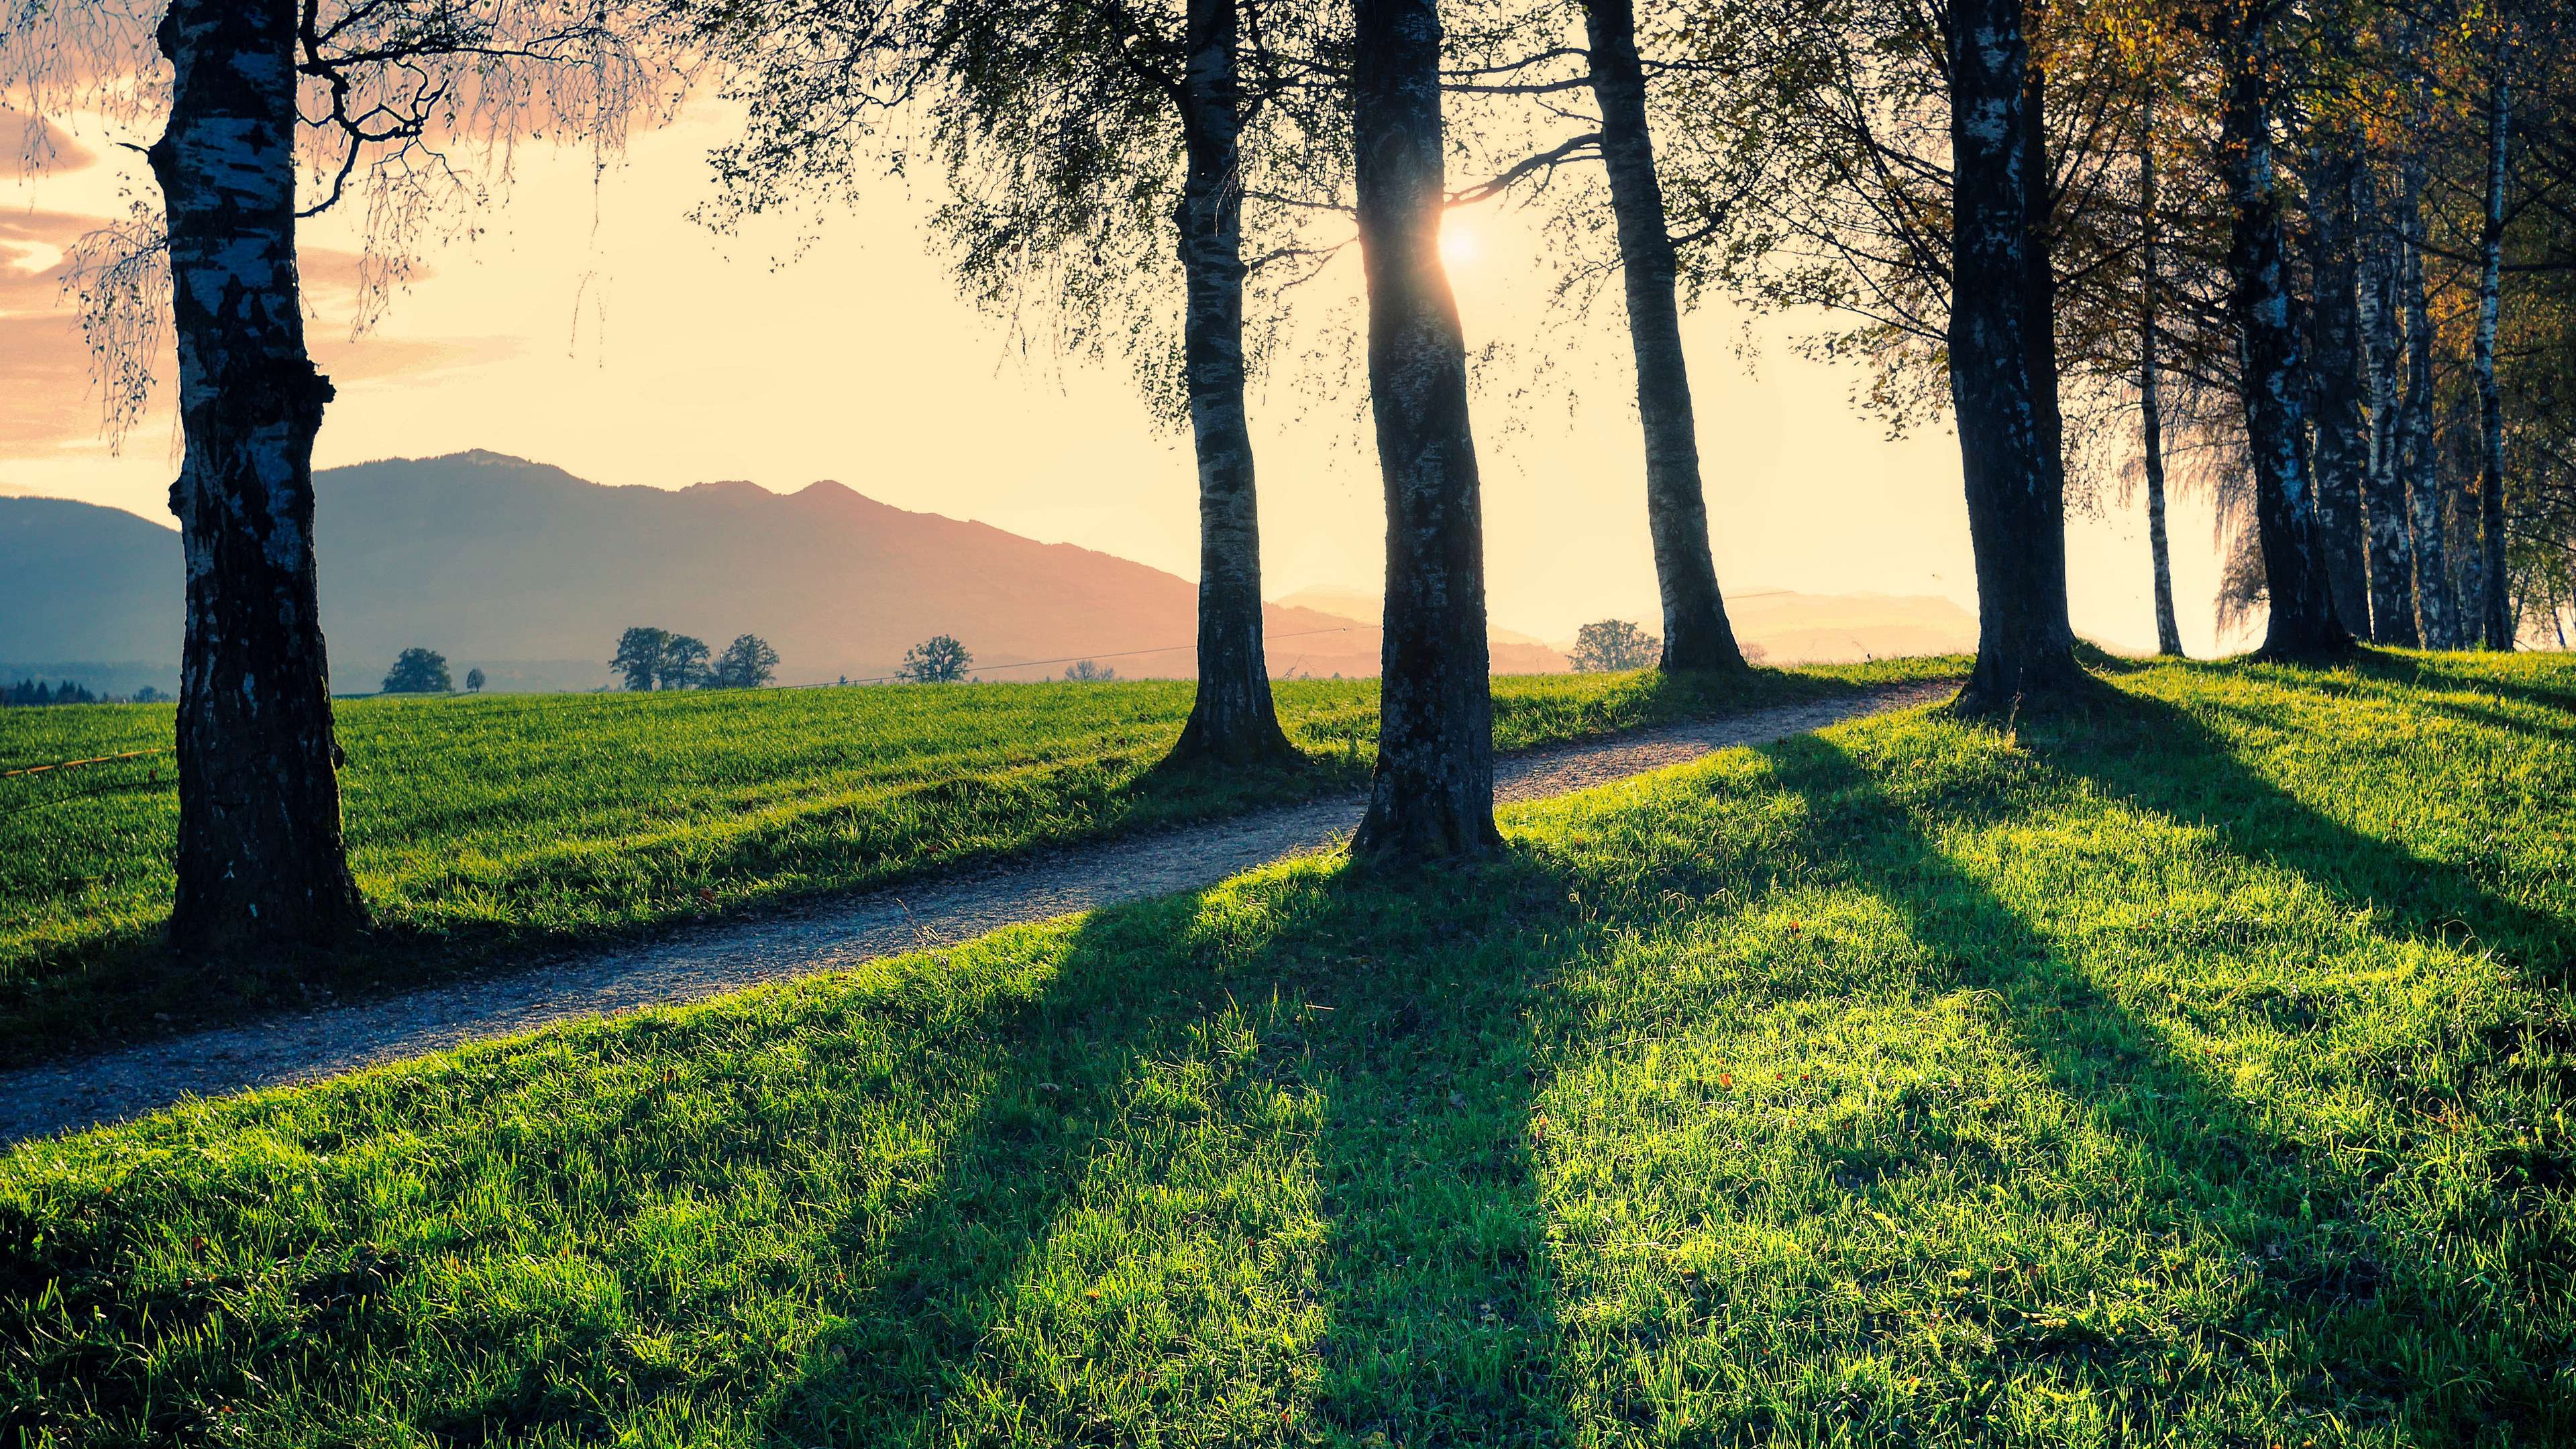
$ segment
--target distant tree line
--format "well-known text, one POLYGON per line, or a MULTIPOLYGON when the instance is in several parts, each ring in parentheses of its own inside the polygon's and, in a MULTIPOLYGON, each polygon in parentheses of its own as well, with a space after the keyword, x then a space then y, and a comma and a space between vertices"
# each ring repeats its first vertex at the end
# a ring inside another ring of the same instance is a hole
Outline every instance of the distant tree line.
POLYGON ((748 689, 773 683, 780 656, 768 643, 752 633, 740 635, 720 654, 712 654, 704 640, 656 628, 632 626, 623 632, 609 667, 618 673, 623 688, 630 691, 689 689, 748 689))
POLYGON ((101 702, 100 697, 71 680, 62 680, 58 686, 50 688, 42 681, 25 679, 0 690, 0 705, 15 706, 41 706, 61 704, 83 704, 101 702))

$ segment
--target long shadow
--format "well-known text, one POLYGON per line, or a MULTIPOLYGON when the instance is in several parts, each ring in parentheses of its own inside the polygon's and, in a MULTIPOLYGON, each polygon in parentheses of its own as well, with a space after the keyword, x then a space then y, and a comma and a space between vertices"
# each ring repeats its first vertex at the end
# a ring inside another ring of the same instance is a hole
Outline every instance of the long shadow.
POLYGON ((2352 668, 2363 677, 2423 691, 2483 692, 2559 710, 2576 710, 2576 672, 2562 672, 2558 679, 2544 682, 2496 676, 2491 665, 2483 669, 2465 660, 2417 657, 2366 650, 2357 655, 2352 668))
MULTIPOLYGON (((2020 738, 2033 753, 2067 775, 2091 781, 2107 794, 2185 823, 2213 828, 2236 854, 2287 868, 2355 904, 2367 902, 2387 912, 2393 929, 2434 939, 2455 938, 2460 924, 2538 981, 2564 984, 2576 942, 2576 921, 2532 909, 2499 893, 2493 881, 2453 863, 2422 855, 2339 822, 2246 765, 2242 752, 2187 709, 2137 691, 2122 691, 2113 709, 2090 718, 2024 729, 2020 738)), ((2211 706, 2257 725, 2276 724, 2241 705, 2211 706)), ((2485 720, 2475 722, 2509 730, 2511 721, 2485 720)), ((2330 690, 2331 677, 2314 681, 2330 690)))
POLYGON ((1311 874, 1267 882, 1251 909, 1225 889, 1097 913, 1071 936, 1040 996, 985 1028, 997 1069, 896 1212, 843 1224, 836 1238, 851 1285, 767 1417, 769 1443, 890 1444, 1003 1433, 1027 1442, 1103 1443, 1268 1431, 1437 1442, 1423 1426, 1455 1425, 1477 1442, 1543 1441, 1552 1321, 1526 1130, 1531 1083, 1524 1036, 1511 1009, 1527 982, 1492 974, 1487 942, 1561 924, 1563 887, 1522 860, 1476 871, 1473 926, 1427 926, 1418 891, 1457 887, 1453 877, 1389 883, 1311 874), (1461 1010, 1495 1029, 1459 1032, 1461 1010))
MULTIPOLYGON (((2544 1435, 2576 1429, 2546 1376, 2551 1355, 2496 1341, 2506 1287, 2484 1297, 2433 1283, 2436 1253, 2377 1219, 2367 1181, 2330 1163, 2320 1145, 2293 1140, 2174 1046, 2171 1036, 2095 980, 2080 952, 2007 905, 1933 843, 1937 827, 2001 823, 2004 804, 1941 801, 1938 818, 1918 817, 1873 771, 1826 739, 1803 739, 1771 747, 1781 782, 1808 800, 1812 839, 1866 842, 1831 852, 1842 867, 1904 913, 1919 940, 1954 963, 1954 985, 1990 992, 2015 1041, 2145 1161, 2128 1227, 2172 1242, 2211 1232, 2234 1244, 2245 1277, 2240 1320, 2199 1325, 2236 1346, 2177 1373, 2160 1343, 2112 1343, 2070 1326, 1997 1315, 1984 1324, 1995 1346, 1979 1369, 1991 1384, 2032 1363, 2090 1382, 2118 1411, 2122 1432, 2150 1439, 2184 1428, 2195 1395, 2215 1404, 2244 1379, 2293 1377, 2294 1363, 2270 1368, 2257 1347, 2264 1331, 2290 1330, 2309 1350, 2287 1396, 2292 1405, 2319 1413, 2381 1412, 2470 1441, 2481 1423, 2501 1420, 2544 1435)), ((2059 767, 2091 777, 2082 749, 2060 748, 2047 755, 2059 767)))

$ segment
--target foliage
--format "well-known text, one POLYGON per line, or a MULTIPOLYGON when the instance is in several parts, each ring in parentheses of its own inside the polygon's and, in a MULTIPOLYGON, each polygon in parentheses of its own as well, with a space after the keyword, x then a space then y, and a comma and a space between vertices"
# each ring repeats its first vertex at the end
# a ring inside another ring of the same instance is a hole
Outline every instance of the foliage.
MULTIPOLYGON (((470 216, 508 176, 515 147, 534 139, 579 140, 604 168, 636 124, 655 126, 675 114, 691 56, 652 28, 653 4, 566 5, 557 0, 476 0, 469 4, 411 0, 309 0, 304 5, 295 85, 300 124, 291 139, 304 177, 306 216, 354 199, 361 209, 356 333, 375 327, 433 239, 471 230, 470 216)), ((154 39, 164 0, 0 0, 0 107, 83 127, 103 122, 116 143, 143 150, 166 120, 172 80, 154 39)), ((120 440, 148 409, 165 343, 170 301, 164 218, 157 206, 136 199, 129 217, 80 239, 65 260, 66 286, 78 295, 110 438, 120 440)))
POLYGON ((470 692, 480 692, 484 687, 487 681, 484 671, 477 667, 469 670, 465 680, 465 688, 470 692))
POLYGON ((902 678, 912 683, 955 683, 964 680, 973 663, 973 656, 959 640, 943 634, 924 641, 908 650, 899 672, 902 678))
POLYGON ((736 637, 716 660, 706 681, 709 688, 760 688, 773 682, 779 657, 774 649, 756 635, 746 633, 736 637))
POLYGON ((1577 672, 1606 672, 1640 669, 1652 666, 1657 660, 1660 641, 1633 622, 1613 619, 1582 625, 1569 658, 1577 672))
MULTIPOLYGON (((906 878, 925 869, 1308 799, 1316 790, 1362 785, 1374 760, 1375 683, 1312 680, 1279 687, 1281 723, 1309 760, 1299 771, 1237 771, 1220 780, 1155 769, 1191 713, 1188 682, 1142 681, 1093 686, 1002 684, 906 689, 483 696, 427 711, 382 701, 342 701, 336 709, 352 866, 379 922, 366 950, 341 961, 281 962, 239 990, 294 991, 299 981, 342 991, 524 960, 526 952, 906 878)), ((153 946, 171 905, 176 796, 158 757, 0 782, 0 1065, 161 1012, 182 1020, 258 1010, 267 999, 166 975, 153 946)), ((1719 680, 1640 674, 1497 679, 1495 744, 1508 750, 1963 670, 1953 660, 1896 662, 1719 680)), ((8 712, 0 729, 0 769, 168 747, 174 718, 167 706, 8 712)))
POLYGON ((662 666, 666 645, 671 636, 667 631, 646 627, 629 627, 623 633, 608 667, 619 673, 624 689, 640 692, 652 690, 662 666))
MULTIPOLYGON (((708 683, 712 677, 709 647, 701 639, 656 628, 630 626, 622 635, 609 667, 618 673, 625 689, 633 691, 688 689, 708 683)), ((766 646, 747 634, 736 639, 736 648, 747 638, 764 651, 766 646)), ((774 667, 776 660, 773 652, 768 663, 774 667)))
POLYGON ((383 693, 443 693, 452 691, 454 687, 445 656, 427 648, 416 647, 403 650, 380 685, 383 693))
MULTIPOLYGON (((750 215, 862 198, 881 177, 898 181, 925 163, 941 169, 947 195, 931 224, 951 256, 960 293, 1008 323, 1016 346, 1034 359, 1124 362, 1159 423, 1178 429, 1188 416, 1181 367, 1181 269, 1172 231, 1185 172, 1178 98, 1188 57, 1187 0, 911 0, 854 7, 837 0, 787 0, 753 7, 728 0, 666 0, 691 40, 725 64, 725 96, 744 105, 745 131, 713 158, 722 193, 700 215, 726 229, 750 215)), ((1242 200, 1247 264, 1247 369, 1260 372, 1284 289, 1306 280, 1348 240, 1336 189, 1348 154, 1337 83, 1346 7, 1326 0, 1242 0, 1242 200)))
POLYGON ((2116 713, 1993 734, 1918 712, 1715 759, 1619 788, 1505 812, 1506 861, 1409 889, 1301 859, 1186 896, 1088 915, 701 1006, 574 1026, 309 1087, 207 1103, 0 1159, 0 1427, 49 1444, 388 1442, 1582 1444, 1767 1442, 1791 1427, 1834 1442, 2464 1445, 2576 1438, 2569 1286, 2576 1166, 2565 1108, 2576 1043, 2565 974, 2576 915, 2576 762, 2565 726, 2576 680, 2565 662, 2402 657, 2357 673, 2175 665, 2123 674, 2116 713))
POLYGON ((1118 679, 1116 669, 1099 666, 1094 660, 1082 659, 1067 667, 1063 676, 1067 681, 1086 682, 1111 682, 1118 679))
POLYGON ((665 636, 656 674, 657 687, 664 690, 697 688, 708 681, 710 666, 710 648, 702 639, 674 633, 665 636))

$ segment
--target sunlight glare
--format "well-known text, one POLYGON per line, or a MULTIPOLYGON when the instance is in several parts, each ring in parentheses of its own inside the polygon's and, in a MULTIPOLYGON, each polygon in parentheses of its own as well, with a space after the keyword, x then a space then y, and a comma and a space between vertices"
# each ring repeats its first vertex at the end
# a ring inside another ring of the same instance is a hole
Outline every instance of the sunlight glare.
POLYGON ((1444 267, 1458 269, 1472 266, 1480 256, 1481 248, 1477 231, 1472 224, 1464 223, 1453 215, 1443 219, 1439 248, 1444 267))

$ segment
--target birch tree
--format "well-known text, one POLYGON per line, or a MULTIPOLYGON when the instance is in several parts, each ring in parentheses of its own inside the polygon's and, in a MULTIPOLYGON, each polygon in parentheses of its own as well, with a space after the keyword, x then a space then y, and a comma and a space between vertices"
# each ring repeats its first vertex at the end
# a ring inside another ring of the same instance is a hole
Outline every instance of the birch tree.
POLYGON ((1470 425, 1463 330, 1438 248, 1441 217, 1447 203, 1441 78, 1442 28, 1436 0, 1354 0, 1351 120, 1358 223, 1367 291, 1370 400, 1388 523, 1379 748, 1370 801, 1349 847, 1356 860, 1406 864, 1483 855, 1500 840, 1493 816, 1492 728, 1479 477, 1470 425))
POLYGON ((710 215, 716 222, 825 194, 860 203, 869 185, 927 155, 943 166, 951 194, 933 222, 954 256, 961 288, 1029 336, 1053 328, 1053 343, 1080 356, 1123 352, 1156 415, 1189 428, 1197 464, 1201 543, 1196 702, 1172 758, 1236 766, 1299 761, 1277 722, 1265 660, 1255 459, 1246 394, 1255 351, 1247 339, 1247 293, 1260 266, 1293 268, 1327 249, 1300 245, 1298 208, 1265 198, 1317 189, 1295 177, 1311 158, 1309 132, 1333 107, 1301 107, 1303 75, 1282 72, 1312 51, 1320 5, 1282 0, 900 0, 855 6, 831 0, 759 5, 669 0, 694 34, 733 67, 728 91, 751 106, 746 136, 716 158, 725 193, 710 215), (1247 205, 1265 250, 1247 257, 1247 205))
POLYGON ((2304 365, 2296 326, 2282 195, 2274 155, 2275 93, 2272 15, 2267 0, 2256 0, 2225 19, 2227 61, 2220 144, 2231 222, 2229 263, 2232 319, 2240 340, 2246 441, 2269 604, 2262 658, 2305 659, 2335 654, 2351 640, 2336 616, 2318 536, 2318 516, 2307 456, 2304 365))
POLYGON ((2055 456, 2041 392, 2054 393, 2057 377, 2034 369, 2034 361, 2054 350, 2034 344, 2033 330, 2053 328, 2054 316, 2030 308, 2054 290, 2034 287, 2033 219, 2044 212, 2044 149, 2031 107, 2033 84, 2021 0, 1959 0, 1950 7, 1945 39, 1952 157, 1952 209, 1946 354, 1965 484, 1979 595, 1979 641, 1975 665, 1953 708, 1968 716, 2004 716, 2066 694, 2085 677, 2074 661, 2065 582, 2062 464, 2055 456))
POLYGON ((1605 168, 1618 245, 1626 314, 1645 447, 1647 511, 1665 627, 1660 664, 1665 670, 1740 669, 1747 664, 1726 613, 1713 561, 1695 415, 1679 323, 1678 256, 1671 233, 1648 113, 1646 79, 1638 48, 1634 0, 1581 0, 1587 39, 1586 76, 1599 110, 1598 146, 1605 168))
POLYGON ((153 343, 165 325, 176 344, 183 459, 170 495, 186 561, 185 629, 176 750, 180 806, 170 938, 185 959, 203 960, 330 944, 367 919, 345 852, 326 649, 318 618, 311 455, 333 388, 308 355, 296 254, 297 222, 355 196, 368 207, 367 305, 380 309, 431 217, 478 195, 453 146, 498 143, 550 125, 567 125, 609 147, 660 100, 645 63, 603 11, 566 11, 540 0, 334 0, 168 0, 168 4, 0 0, 0 95, 37 115, 104 110, 117 124, 162 127, 145 152, 161 203, 75 249, 88 268, 91 336, 111 343, 100 362, 115 419, 130 423, 150 391, 153 343))

